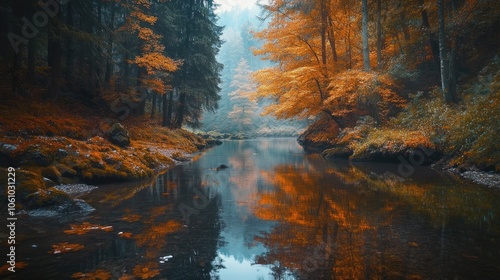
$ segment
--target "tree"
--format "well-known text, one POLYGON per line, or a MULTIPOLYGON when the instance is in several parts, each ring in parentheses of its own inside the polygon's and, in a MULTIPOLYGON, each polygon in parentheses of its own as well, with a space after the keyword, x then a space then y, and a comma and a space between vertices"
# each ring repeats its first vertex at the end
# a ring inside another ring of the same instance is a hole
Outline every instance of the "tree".
POLYGON ((257 103, 251 97, 255 89, 250 78, 251 74, 247 61, 243 58, 241 58, 240 62, 235 70, 235 74, 230 86, 236 89, 229 94, 232 105, 232 109, 229 113, 228 116, 233 122, 237 124, 238 132, 249 132, 253 130, 253 122, 257 108, 257 103))
MULTIPOLYGON (((140 53, 134 58, 133 63, 137 65, 138 69, 137 76, 137 86, 162 94, 166 92, 167 88, 165 84, 165 75, 175 71, 179 67, 180 63, 165 55, 165 48, 160 41, 162 36, 154 32, 153 27, 158 18, 148 13, 152 4, 148 1, 141 0, 137 0, 126 6, 130 11, 127 21, 123 28, 129 32, 137 35, 140 42, 140 53)), ((144 114, 145 102, 144 91, 140 95, 139 114, 144 114)))
POLYGON ((439 35, 439 48, 440 66, 441 88, 444 95, 445 102, 450 103, 454 100, 453 99, 449 92, 448 83, 448 69, 446 57, 445 38, 444 9, 443 4, 443 0, 437 0, 438 9, 439 35))
POLYGON ((367 0, 362 0, 362 48, 363 54, 364 70, 366 71, 370 71, 370 61, 369 52, 368 31, 368 5, 367 0))
POLYGON ((221 46, 220 36, 222 31, 222 27, 217 26, 217 17, 214 12, 214 5, 212 1, 198 0, 183 1, 179 0, 169 2, 175 14, 179 15, 179 23, 181 37, 177 52, 178 58, 183 60, 183 66, 174 74, 173 81, 173 86, 178 95, 178 99, 173 126, 179 128, 185 123, 191 126, 195 127, 199 126, 203 110, 213 111, 218 107, 217 101, 221 98, 218 94, 222 65, 216 60, 216 56, 221 46))

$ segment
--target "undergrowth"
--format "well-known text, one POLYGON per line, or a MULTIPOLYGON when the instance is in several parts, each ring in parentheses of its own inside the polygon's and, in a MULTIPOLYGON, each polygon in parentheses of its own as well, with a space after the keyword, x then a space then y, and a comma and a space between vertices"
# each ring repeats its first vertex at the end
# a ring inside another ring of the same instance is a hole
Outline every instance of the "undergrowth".
POLYGON ((377 129, 371 129, 367 136, 354 142, 353 148, 356 154, 362 153, 371 147, 385 147, 398 144, 413 148, 423 147, 435 149, 448 156, 449 163, 453 166, 464 165, 470 167, 474 166, 486 170, 500 171, 500 142, 497 138, 500 133, 500 119, 498 115, 500 111, 500 69, 498 61, 494 61, 484 68, 474 82, 463 86, 460 91, 461 101, 457 104, 444 104, 441 91, 437 89, 433 90, 426 96, 422 93, 415 94, 407 107, 395 118, 391 120, 387 126, 377 129))

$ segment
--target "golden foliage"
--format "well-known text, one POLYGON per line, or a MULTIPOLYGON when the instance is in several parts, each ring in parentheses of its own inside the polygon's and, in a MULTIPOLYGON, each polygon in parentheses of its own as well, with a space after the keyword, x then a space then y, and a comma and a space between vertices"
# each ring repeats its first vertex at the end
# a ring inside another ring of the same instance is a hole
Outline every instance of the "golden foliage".
POLYGON ((165 48, 160 41, 162 36, 155 33, 151 27, 156 23, 157 17, 153 16, 149 10, 150 6, 150 1, 144 0, 137 0, 131 3, 126 3, 122 4, 131 11, 127 18, 125 25, 120 28, 120 31, 124 31, 130 33, 136 33, 141 42, 141 54, 136 56, 131 62, 142 68, 145 68, 148 77, 139 77, 145 87, 161 94, 165 93, 168 87, 165 83, 167 74, 176 70, 181 65, 181 61, 176 61, 168 57, 163 54, 165 48))
POLYGON ((82 235, 94 230, 102 230, 108 232, 114 231, 112 226, 104 226, 88 223, 90 222, 85 222, 79 225, 73 225, 75 224, 70 225, 71 229, 67 230, 64 230, 64 233, 69 234, 71 234, 82 235))
POLYGON ((182 226, 181 222, 171 220, 164 223, 158 224, 153 224, 148 230, 138 234, 134 237, 136 240, 138 246, 144 246, 152 244, 155 246, 159 243, 163 242, 166 236, 179 230, 182 226))
POLYGON ((149 279, 159 275, 158 263, 154 262, 150 262, 144 265, 136 265, 133 270, 133 275, 141 279, 149 279))
POLYGON ((353 111, 367 111, 369 115, 380 122, 386 121, 391 109, 396 108, 401 108, 405 106, 406 100, 398 95, 394 90, 397 87, 394 81, 389 75, 370 72, 352 70, 336 75, 332 80, 329 86, 329 95, 324 105, 335 115, 342 117, 353 111))
POLYGON ((119 232, 118 235, 120 237, 129 239, 132 238, 132 233, 128 232, 119 232))
POLYGON ((112 277, 111 273, 101 269, 98 269, 97 271, 84 273, 80 272, 74 273, 71 277, 72 279, 87 280, 108 280, 112 278, 112 277))
POLYGON ((72 252, 78 251, 84 248, 84 245, 73 243, 64 242, 58 244, 52 245, 52 250, 47 253, 52 254, 58 254, 72 252))

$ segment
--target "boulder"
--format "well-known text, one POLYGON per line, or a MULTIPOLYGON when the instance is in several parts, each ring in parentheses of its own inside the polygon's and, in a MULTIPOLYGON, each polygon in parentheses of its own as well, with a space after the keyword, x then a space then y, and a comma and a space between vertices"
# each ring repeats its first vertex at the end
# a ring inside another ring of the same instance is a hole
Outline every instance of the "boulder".
POLYGON ((108 140, 112 143, 121 147, 125 147, 129 145, 130 145, 130 137, 129 133, 124 127, 124 126, 119 123, 116 123, 109 129, 108 134, 108 140))
POLYGON ((298 137, 297 141, 306 151, 321 152, 326 149, 334 147, 336 145, 340 131, 339 127, 331 118, 325 117, 321 117, 307 128, 307 130, 298 137))
POLYGON ((0 166, 10 166, 14 165, 15 161, 15 159, 13 155, 15 150, 16 150, 18 146, 5 143, 0 143, 0 166))

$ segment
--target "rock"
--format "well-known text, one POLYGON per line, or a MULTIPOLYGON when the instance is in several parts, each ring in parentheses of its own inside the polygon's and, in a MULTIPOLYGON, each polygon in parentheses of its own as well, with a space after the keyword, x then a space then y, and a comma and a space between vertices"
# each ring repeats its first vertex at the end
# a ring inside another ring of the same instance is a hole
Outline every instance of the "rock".
POLYGON ((375 162, 380 161, 385 162, 406 163, 417 166, 420 165, 430 165, 438 160, 443 156, 437 151, 422 147, 416 148, 411 148, 400 144, 397 148, 390 149, 385 146, 370 146, 360 152, 356 151, 350 158, 351 161, 356 162, 375 162))
POLYGON ((340 131, 339 126, 331 119, 327 117, 322 117, 308 127, 306 131, 299 136, 297 140, 300 145, 307 151, 322 151, 326 149, 334 147, 337 141, 340 131))
POLYGON ((229 168, 229 166, 223 164, 219 165, 216 169, 217 171, 222 170, 229 168))
POLYGON ((70 167, 64 164, 60 163, 58 164, 56 164, 56 166, 62 177, 74 177, 77 175, 77 171, 76 171, 70 167))
POLYGON ((42 168, 42 176, 51 180, 55 182, 59 182, 62 175, 61 176, 61 172, 57 169, 58 168, 52 165, 51 166, 45 167, 42 168))
POLYGON ((128 131, 119 123, 115 123, 108 131, 108 138, 110 142, 121 147, 125 147, 129 145, 130 145, 130 136, 128 131))
POLYGON ((205 141, 209 147, 212 146, 218 145, 222 145, 223 142, 221 140, 212 138, 212 137, 209 138, 205 140, 205 141))
POLYGON ((39 145, 33 145, 20 153, 18 157, 19 162, 21 165, 42 166, 46 166, 50 165, 53 161, 53 155, 51 155, 48 151, 44 151, 39 145))
POLYGON ((0 166, 10 166, 14 165, 15 161, 15 159, 13 155, 14 152, 17 148, 17 146, 9 144, 4 143, 0 143, 0 166))
POLYGON ((67 151, 63 149, 58 149, 55 155, 57 158, 61 159, 69 155, 68 151, 67 151))
POLYGON ((243 133, 238 133, 236 134, 231 136, 230 139, 233 140, 242 140, 249 139, 249 136, 248 136, 243 133))
POLYGON ((72 199, 65 193, 61 191, 54 188, 50 188, 46 190, 41 189, 36 192, 31 194, 27 196, 24 204, 26 209, 31 210, 50 207, 58 207, 62 205, 69 204, 73 203, 72 199))
POLYGON ((33 217, 61 217, 61 215, 67 216, 68 214, 79 215, 84 215, 96 210, 84 201, 80 199, 76 199, 74 200, 65 202, 61 204, 48 206, 28 211, 28 214, 33 217))
POLYGON ((97 188, 96 186, 83 184, 70 184, 68 185, 58 185, 54 187, 56 189, 62 191, 72 197, 77 197, 88 193, 97 188))
POLYGON ((193 159, 192 158, 192 157, 184 152, 176 151, 171 154, 171 158, 177 161, 182 162, 187 162, 193 159))
POLYGON ((339 145, 332 148, 327 149, 322 152, 322 157, 326 159, 343 158, 347 159, 348 158, 353 154, 353 150, 347 146, 341 145, 339 145))

